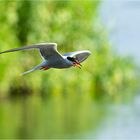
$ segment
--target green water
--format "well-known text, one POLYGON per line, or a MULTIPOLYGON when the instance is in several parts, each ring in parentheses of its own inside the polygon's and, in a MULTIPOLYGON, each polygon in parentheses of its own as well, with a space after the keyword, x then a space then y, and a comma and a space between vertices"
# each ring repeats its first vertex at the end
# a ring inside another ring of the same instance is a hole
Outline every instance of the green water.
POLYGON ((96 103, 96 104, 89 98, 85 96, 85 99, 83 96, 79 95, 74 95, 76 96, 71 98, 69 97, 65 97, 57 95, 54 96, 50 98, 42 97, 35 95, 28 95, 30 96, 22 97, 18 97, 13 99, 9 98, 1 99, 0 106, 0 138, 80 138, 85 134, 91 131, 91 130, 95 132, 98 127, 99 124, 103 121, 105 117, 107 112, 103 106, 101 108, 100 104, 96 103))

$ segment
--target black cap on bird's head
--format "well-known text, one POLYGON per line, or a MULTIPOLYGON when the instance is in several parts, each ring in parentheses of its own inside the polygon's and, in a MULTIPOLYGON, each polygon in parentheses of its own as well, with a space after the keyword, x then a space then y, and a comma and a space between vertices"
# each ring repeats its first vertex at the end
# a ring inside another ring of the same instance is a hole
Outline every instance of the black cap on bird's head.
POLYGON ((75 58, 71 57, 67 57, 67 59, 73 62, 76 60, 75 58))
POLYGON ((67 57, 68 60, 72 62, 73 62, 73 66, 77 66, 77 67, 81 68, 82 64, 81 66, 80 61, 79 63, 77 59, 76 61, 76 58, 71 57, 67 57))

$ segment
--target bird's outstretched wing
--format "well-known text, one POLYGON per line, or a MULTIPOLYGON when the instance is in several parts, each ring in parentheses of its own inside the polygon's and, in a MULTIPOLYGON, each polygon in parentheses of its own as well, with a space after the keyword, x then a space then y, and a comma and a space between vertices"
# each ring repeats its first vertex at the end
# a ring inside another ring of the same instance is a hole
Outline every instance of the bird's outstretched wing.
POLYGON ((59 59, 57 58, 62 59, 63 58, 61 54, 57 51, 57 44, 55 43, 39 43, 41 44, 36 44, 29 46, 22 47, 8 50, 6 51, 0 52, 0 54, 5 53, 18 51, 22 50, 35 49, 39 49, 41 54, 43 57, 43 58, 48 60, 52 58, 52 56, 54 60, 55 58, 59 59))
POLYGON ((64 56, 66 56, 73 57, 81 63, 82 62, 88 58, 88 57, 91 53, 91 52, 87 50, 83 50, 81 51, 77 51, 64 54, 64 56))

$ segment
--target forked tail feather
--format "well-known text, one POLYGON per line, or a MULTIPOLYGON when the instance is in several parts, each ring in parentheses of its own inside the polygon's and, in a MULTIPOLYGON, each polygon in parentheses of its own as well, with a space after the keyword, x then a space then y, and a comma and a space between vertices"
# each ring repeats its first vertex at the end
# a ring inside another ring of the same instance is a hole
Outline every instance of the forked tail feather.
POLYGON ((45 63, 40 63, 42 64, 38 65, 27 71, 22 73, 21 75, 24 75, 32 72, 38 70, 45 65, 43 64, 45 63))

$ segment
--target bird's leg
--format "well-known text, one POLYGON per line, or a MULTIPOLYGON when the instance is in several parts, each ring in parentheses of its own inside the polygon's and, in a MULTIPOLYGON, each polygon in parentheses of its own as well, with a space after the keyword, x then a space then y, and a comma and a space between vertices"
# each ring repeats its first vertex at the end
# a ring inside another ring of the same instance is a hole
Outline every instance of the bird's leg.
POLYGON ((46 67, 45 66, 44 70, 48 70, 50 68, 46 67))
POLYGON ((44 66, 39 69, 41 70, 48 70, 49 68, 44 66))

